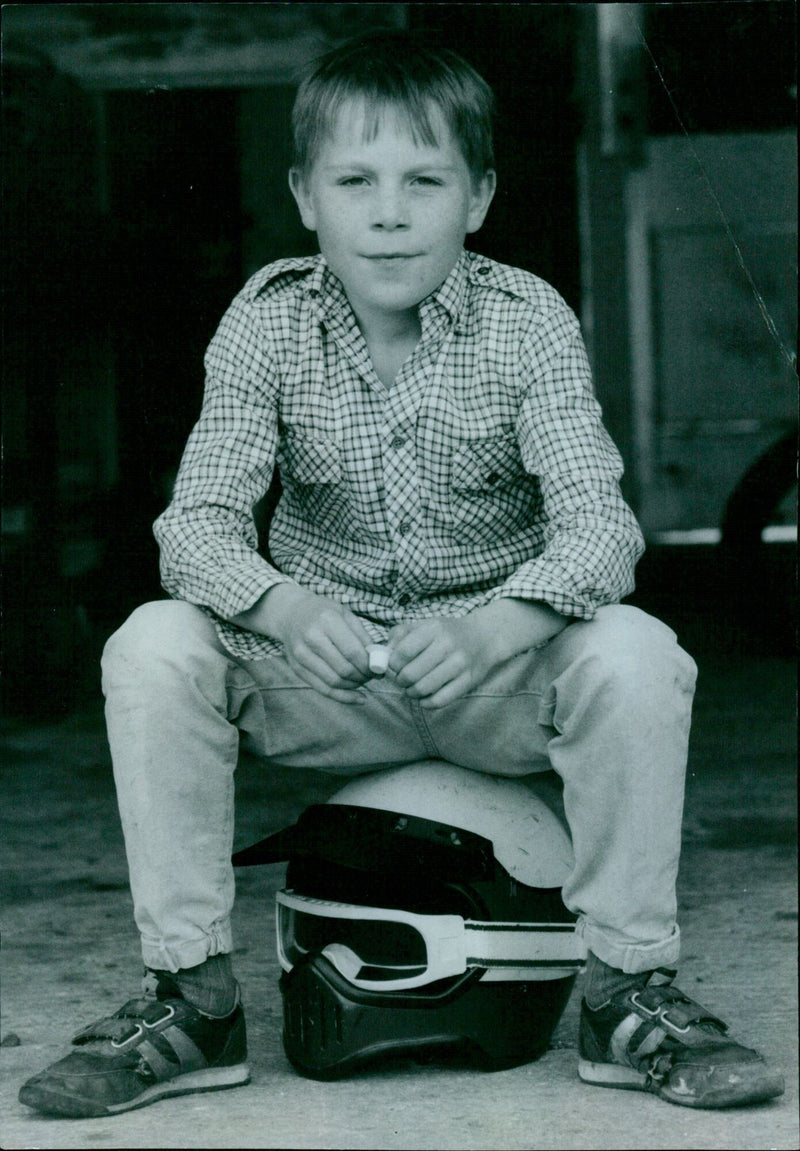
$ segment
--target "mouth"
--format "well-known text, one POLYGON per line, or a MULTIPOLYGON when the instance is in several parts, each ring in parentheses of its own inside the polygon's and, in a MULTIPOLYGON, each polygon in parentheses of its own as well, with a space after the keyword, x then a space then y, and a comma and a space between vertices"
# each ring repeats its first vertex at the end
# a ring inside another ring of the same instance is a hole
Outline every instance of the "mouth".
POLYGON ((393 261, 402 261, 414 259, 419 257, 422 253, 379 253, 375 254, 367 254, 364 258, 374 261, 384 262, 393 261))

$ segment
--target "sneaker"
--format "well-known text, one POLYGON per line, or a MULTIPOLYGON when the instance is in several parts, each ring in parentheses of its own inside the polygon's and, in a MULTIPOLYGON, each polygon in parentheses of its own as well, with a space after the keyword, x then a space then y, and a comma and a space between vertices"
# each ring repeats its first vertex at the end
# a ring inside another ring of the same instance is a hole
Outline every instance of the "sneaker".
POLYGON ((762 1102, 784 1093, 784 1077, 767 1066, 758 1051, 742 1046, 727 1037, 727 1026, 671 984, 676 972, 658 969, 643 987, 620 993, 596 1010, 582 1002, 579 1041, 579 1077, 585 1082, 599 1086, 650 1091, 668 1102, 695 1108, 720 1108, 762 1102))
POLYGON ((184 999, 176 984, 167 975, 159 974, 154 994, 130 1001, 113 1015, 93 1023, 73 1037, 73 1051, 24 1084, 18 1095, 22 1103, 48 1115, 78 1118, 108 1116, 150 1104, 165 1097, 233 1087, 249 1082, 244 1014, 240 1003, 227 1017, 215 1018, 202 1013, 184 999))

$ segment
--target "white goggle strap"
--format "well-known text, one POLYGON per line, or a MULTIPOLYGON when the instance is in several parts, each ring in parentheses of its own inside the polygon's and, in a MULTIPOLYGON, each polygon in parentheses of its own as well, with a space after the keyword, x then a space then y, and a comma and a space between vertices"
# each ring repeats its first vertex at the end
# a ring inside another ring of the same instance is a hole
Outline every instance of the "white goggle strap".
POLYGON ((486 980, 539 979, 555 979, 572 975, 585 963, 587 948, 570 923, 524 923, 480 922, 467 920, 465 924, 467 951, 467 967, 487 967, 486 980))
MULTIPOLYGON (((487 978, 498 980, 557 978, 571 974, 583 964, 587 952, 570 924, 530 924, 466 921, 459 915, 424 915, 397 909, 383 909, 298 896, 286 890, 276 893, 278 904, 297 911, 329 918, 369 920, 407 924, 420 934, 426 946, 427 962, 424 973, 394 979, 374 980, 357 977, 362 962, 349 948, 333 943, 321 951, 353 985, 368 990, 407 990, 464 973, 469 968, 488 968, 487 978)), ((279 960, 284 970, 289 971, 294 966, 285 952, 281 930, 277 934, 279 960)))

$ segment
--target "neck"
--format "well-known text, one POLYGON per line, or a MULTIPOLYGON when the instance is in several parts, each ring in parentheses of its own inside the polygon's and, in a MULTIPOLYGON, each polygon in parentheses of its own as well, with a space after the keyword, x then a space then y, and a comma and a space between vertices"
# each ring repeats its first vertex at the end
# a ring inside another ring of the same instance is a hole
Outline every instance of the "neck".
POLYGON ((396 318, 391 316, 387 322, 367 328, 359 321, 370 355, 375 372, 386 388, 391 388, 404 363, 414 352, 420 337, 420 328, 418 316, 410 323, 399 323, 391 322, 396 318))
POLYGON ((401 345, 406 346, 415 346, 421 335, 421 326, 417 308, 405 312, 372 315, 356 312, 356 320, 369 347, 376 345, 386 347, 401 345))

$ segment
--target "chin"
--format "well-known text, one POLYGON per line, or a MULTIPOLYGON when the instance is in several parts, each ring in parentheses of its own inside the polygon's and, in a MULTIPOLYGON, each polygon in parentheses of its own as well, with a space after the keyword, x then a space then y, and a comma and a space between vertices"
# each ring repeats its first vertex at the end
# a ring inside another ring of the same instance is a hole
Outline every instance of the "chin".
POLYGON ((374 296, 368 302, 370 307, 377 310, 400 313, 410 311, 416 308, 424 299, 428 292, 408 293, 400 294, 388 293, 374 296))

